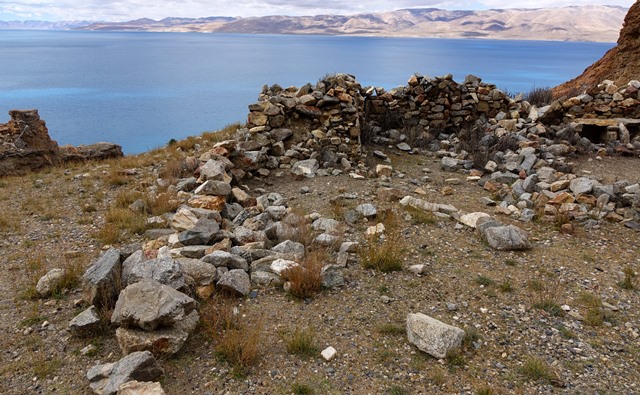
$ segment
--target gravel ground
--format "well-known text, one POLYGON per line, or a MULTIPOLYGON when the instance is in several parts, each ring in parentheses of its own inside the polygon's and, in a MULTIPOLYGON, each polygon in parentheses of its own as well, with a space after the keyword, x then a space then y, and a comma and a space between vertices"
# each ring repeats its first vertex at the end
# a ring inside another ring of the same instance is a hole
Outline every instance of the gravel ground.
MULTIPOLYGON (((312 388, 314 394, 431 394, 436 393, 553 394, 640 394, 640 292, 619 287, 624 266, 639 271, 640 234, 617 224, 603 223, 599 229, 577 228, 573 235, 560 234, 551 222, 519 223, 503 216, 498 219, 526 230, 534 248, 524 252, 494 252, 471 230, 457 226, 455 221, 441 220, 418 223, 396 203, 382 203, 375 196, 381 186, 393 187, 431 202, 451 204, 465 212, 482 211, 493 214, 493 210, 478 201, 489 194, 461 173, 443 173, 436 158, 388 152, 396 173, 386 184, 377 179, 354 180, 344 175, 294 181, 286 175, 248 183, 249 187, 282 193, 295 210, 332 217, 338 211, 329 201, 345 191, 358 197, 343 204, 350 207, 363 203, 374 203, 379 210, 392 209, 398 213, 405 270, 385 274, 361 268, 356 259, 344 269, 345 286, 326 291, 305 302, 292 298, 281 289, 259 289, 255 298, 229 300, 217 295, 216 302, 235 307, 240 321, 251 327, 261 326, 259 345, 261 359, 246 375, 238 375, 217 356, 205 325, 194 334, 177 356, 160 362, 166 373, 162 384, 168 394, 289 394, 312 388), (430 358, 409 344, 403 331, 407 313, 424 313, 476 335, 457 358, 442 360, 430 358), (320 355, 306 359, 287 353, 283 334, 296 328, 312 328, 318 351, 332 345, 338 352, 335 359, 327 363, 320 355), (590 325, 585 294, 600 297, 605 307, 599 311, 604 322, 590 325), (530 375, 532 359, 540 360, 549 372, 537 380, 530 375), (568 311, 548 312, 534 306, 541 300, 550 301, 568 311), (429 266, 424 275, 416 275, 406 270, 415 263, 429 266), (445 179, 460 178, 460 184, 445 183, 445 179), (309 187, 309 194, 301 194, 301 187, 309 187), (453 189, 446 195, 441 193, 446 186, 453 189)), ((104 224, 104 215, 118 191, 136 186, 163 161, 156 156, 158 164, 141 168, 139 179, 122 186, 110 186, 107 181, 111 162, 70 167, 27 176, 1 179, 0 254, 1 320, 0 394, 90 394, 85 372, 95 364, 115 361, 122 357, 111 328, 96 338, 76 339, 65 329, 69 320, 81 310, 79 288, 57 298, 35 301, 24 294, 44 269, 75 263, 88 267, 103 247, 91 236, 104 224), (80 351, 89 344, 97 348, 87 356, 80 351)), ((598 160, 583 157, 575 161, 577 174, 588 172, 610 182, 623 177, 634 182, 640 181, 639 159, 610 157, 598 160)), ((345 228, 344 240, 361 241, 367 223, 345 228)))

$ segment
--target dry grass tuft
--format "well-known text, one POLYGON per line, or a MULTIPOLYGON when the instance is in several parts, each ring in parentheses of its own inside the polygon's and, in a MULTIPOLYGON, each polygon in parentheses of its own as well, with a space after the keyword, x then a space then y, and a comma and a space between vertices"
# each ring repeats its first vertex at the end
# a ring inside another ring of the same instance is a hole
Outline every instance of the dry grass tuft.
POLYGON ((237 329, 227 329, 221 336, 215 347, 216 352, 225 360, 233 366, 234 375, 239 376, 244 376, 248 373, 249 369, 257 363, 260 357, 259 350, 259 343, 262 336, 263 328, 262 319, 257 324, 253 325, 243 324, 238 324, 237 329))
POLYGON ((172 212, 176 211, 180 204, 178 199, 176 193, 167 191, 168 192, 163 192, 156 195, 147 194, 144 198, 146 208, 149 214, 156 216, 164 214, 168 212, 172 212))
POLYGON ((263 334, 263 320, 261 316, 255 323, 241 322, 240 316, 232 305, 233 300, 218 297, 215 301, 211 299, 201 304, 199 311, 202 318, 201 325, 205 332, 214 342, 214 349, 219 356, 233 366, 233 373, 238 377, 243 377, 249 372, 250 368, 258 362, 260 357, 259 344, 263 334))
POLYGON ((374 269, 386 273, 402 270, 402 265, 403 261, 402 256, 406 248, 404 239, 395 225, 384 224, 388 233, 384 236, 373 235, 368 237, 364 243, 360 246, 358 254, 360 259, 361 265, 366 269, 374 269))
POLYGON ((531 299, 533 302, 533 307, 540 309, 545 311, 553 316, 560 316, 564 315, 564 312, 557 301, 558 295, 558 283, 552 280, 539 279, 535 279, 528 282, 528 287, 531 291, 531 299))
POLYGON ((302 357, 311 358, 317 354, 318 350, 314 343, 315 333, 312 329, 308 328, 303 329, 296 327, 293 331, 282 335, 288 353, 302 357))
POLYGON ((624 279, 617 284, 623 289, 628 290, 632 290, 636 289, 637 285, 636 286, 636 281, 637 276, 634 270, 631 266, 628 266, 623 269, 624 279))
POLYGON ((434 225, 438 223, 437 218, 432 212, 424 210, 410 206, 405 206, 404 210, 411 215, 412 224, 417 225, 434 225))
POLYGON ((552 371, 547 362, 542 359, 538 357, 529 357, 518 370, 527 380, 536 381, 543 381, 550 382, 556 378, 555 374, 552 371))
POLYGON ((303 299, 311 298, 322 289, 322 269, 327 258, 325 251, 315 251, 308 254, 304 259, 300 265, 284 271, 281 276, 290 284, 288 292, 292 295, 298 298, 303 299))
POLYGON ((587 325, 596 327, 597 326, 601 326, 605 321, 609 321, 613 318, 610 313, 607 312, 602 305, 602 301, 600 297, 588 292, 584 292, 579 296, 579 301, 586 309, 583 322, 587 325))

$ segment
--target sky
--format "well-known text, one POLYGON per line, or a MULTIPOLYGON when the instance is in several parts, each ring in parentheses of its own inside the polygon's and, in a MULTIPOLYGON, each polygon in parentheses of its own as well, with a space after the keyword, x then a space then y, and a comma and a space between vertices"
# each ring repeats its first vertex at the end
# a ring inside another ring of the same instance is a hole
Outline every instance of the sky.
POLYGON ((352 14, 366 12, 387 11, 405 8, 433 8, 468 10, 478 10, 496 8, 535 8, 598 4, 630 7, 636 0, 538 0, 534 1, 512 0, 401 0, 397 1, 369 0, 148 0, 0 0, 0 20, 36 20, 59 21, 63 20, 124 21, 145 17, 159 20, 166 17, 247 16, 281 15, 352 14))

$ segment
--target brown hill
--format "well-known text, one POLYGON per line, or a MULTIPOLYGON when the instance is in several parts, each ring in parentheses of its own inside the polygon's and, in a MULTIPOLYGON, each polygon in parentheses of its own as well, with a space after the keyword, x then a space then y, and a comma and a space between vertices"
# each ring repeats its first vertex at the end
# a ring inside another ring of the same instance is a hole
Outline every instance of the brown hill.
POLYGON ((629 10, 625 18, 624 24, 617 42, 618 45, 610 50, 598 61, 589 67, 578 77, 553 89, 556 96, 565 96, 583 92, 592 87, 607 79, 613 81, 618 86, 627 84, 631 80, 640 79, 640 2, 636 1, 629 10))

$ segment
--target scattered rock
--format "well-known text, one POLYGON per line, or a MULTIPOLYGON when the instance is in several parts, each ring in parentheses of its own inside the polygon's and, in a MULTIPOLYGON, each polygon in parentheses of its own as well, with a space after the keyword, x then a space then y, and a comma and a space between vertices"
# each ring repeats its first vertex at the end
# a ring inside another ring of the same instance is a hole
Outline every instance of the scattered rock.
POLYGON ((126 356, 117 362, 94 366, 88 370, 87 375, 91 389, 98 395, 115 395, 122 384, 132 381, 156 381, 164 375, 164 371, 157 363, 153 355, 147 351, 142 352, 135 352, 126 356))
POLYGON ((409 314, 407 317, 407 334, 409 342, 417 347, 421 350, 439 359, 445 358, 448 352, 452 350, 460 347, 465 336, 465 332, 461 329, 447 324, 421 313, 409 314))

